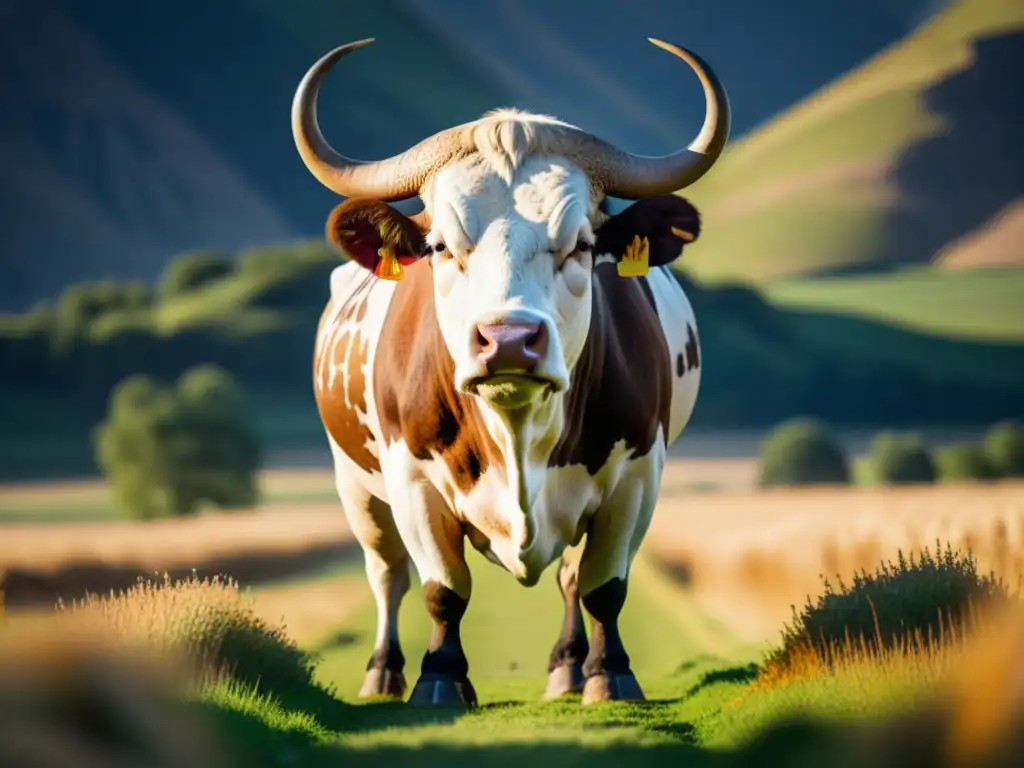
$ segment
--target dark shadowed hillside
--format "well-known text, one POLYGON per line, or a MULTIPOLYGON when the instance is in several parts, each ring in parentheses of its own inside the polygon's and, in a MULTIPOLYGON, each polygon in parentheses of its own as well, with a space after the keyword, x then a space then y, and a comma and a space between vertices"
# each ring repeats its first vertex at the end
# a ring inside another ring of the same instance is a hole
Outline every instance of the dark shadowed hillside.
POLYGON ((334 197, 309 177, 296 156, 288 130, 289 101, 304 70, 328 49, 343 42, 373 36, 378 42, 349 59, 325 84, 321 115, 330 140, 357 157, 375 158, 397 152, 431 132, 508 104, 558 114, 639 152, 665 152, 694 135, 700 119, 696 79, 643 39, 657 34, 697 49, 720 71, 734 99, 737 137, 901 36, 942 3, 935 0, 874 0, 833 6, 810 0, 780 0, 769 8, 759 0, 738 0, 704 5, 653 0, 628 9, 611 0, 460 3, 455 0, 305 0, 297 4, 269 0, 187 0, 158 4, 111 0, 8 0, 1 8, 0 107, 6 119, 0 126, 0 308, 19 309, 75 280, 106 276, 153 278, 167 259, 185 249, 258 245, 293 236, 319 236, 334 197))
MULTIPOLYGON (((1019 31, 984 36, 975 40, 971 65, 936 83, 922 94, 926 108, 942 123, 944 130, 914 145, 898 158, 889 176, 908 204, 895 207, 881 226, 887 234, 884 256, 892 262, 927 263, 949 243, 997 218, 1003 207, 1024 195, 1024 142, 1020 138, 1024 121, 1024 17, 1019 31)), ((1024 265, 1024 241, 1019 241, 1018 265, 1024 265)))
POLYGON ((66 284, 88 278, 149 272, 172 252, 197 247, 238 247, 251 240, 278 240, 293 237, 296 231, 274 202, 233 166, 187 118, 171 107, 110 55, 109 51, 55 3, 45 0, 17 1, 4 7, 0 24, 0 88, 5 106, 0 131, 3 182, 0 186, 0 292, 7 298, 58 291, 66 284))

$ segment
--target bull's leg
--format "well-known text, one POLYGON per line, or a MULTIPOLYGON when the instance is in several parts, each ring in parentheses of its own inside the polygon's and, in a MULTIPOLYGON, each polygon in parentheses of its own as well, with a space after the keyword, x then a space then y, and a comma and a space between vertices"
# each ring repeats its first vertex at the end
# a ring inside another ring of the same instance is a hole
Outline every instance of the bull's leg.
POLYGON ((585 680, 582 665, 589 652, 589 647, 579 598, 578 583, 578 563, 564 556, 556 573, 558 586, 564 601, 564 618, 561 631, 549 657, 547 688, 543 698, 550 700, 572 693, 580 693, 583 689, 585 680))
POLYGON ((619 615, 625 603, 630 566, 649 525, 657 493, 662 463, 659 456, 649 456, 635 472, 627 473, 609 500, 595 515, 588 530, 579 572, 580 591, 584 608, 591 617, 591 644, 583 669, 586 679, 582 700, 583 704, 614 700, 645 700, 644 695, 634 674, 619 630, 619 615))
POLYGON ((395 469, 387 475, 388 491, 396 522, 419 574, 426 607, 433 623, 431 638, 421 665, 421 674, 408 700, 412 705, 475 706, 478 699, 468 676, 468 662, 462 646, 460 631, 461 622, 468 605, 471 592, 470 572, 465 560, 463 531, 437 492, 412 470, 401 471, 402 465, 412 465, 399 451, 388 469, 395 469))
POLYGON ((403 699, 406 689, 406 683, 403 672, 405 661, 400 645, 398 630, 398 612, 403 598, 410 588, 409 557, 400 537, 389 506, 372 495, 349 478, 344 467, 343 458, 335 458, 336 485, 341 503, 354 536, 363 549, 366 575, 377 606, 377 632, 373 651, 367 665, 367 673, 359 694, 361 698, 381 696, 403 699))

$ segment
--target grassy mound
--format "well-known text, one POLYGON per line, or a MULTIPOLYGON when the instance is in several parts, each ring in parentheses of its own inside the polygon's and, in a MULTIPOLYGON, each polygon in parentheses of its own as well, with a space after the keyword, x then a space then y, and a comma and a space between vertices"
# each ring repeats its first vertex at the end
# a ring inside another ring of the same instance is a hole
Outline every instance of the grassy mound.
POLYGON ((229 754, 217 733, 175 696, 179 670, 167 660, 103 633, 79 627, 69 632, 19 632, 0 635, 0 765, 23 768, 76 768, 85 766, 131 768, 221 768, 229 754))
POLYGON ((763 684, 829 671, 851 654, 870 659, 890 653, 903 654, 958 642, 975 627, 981 610, 1011 598, 1011 592, 1003 581, 993 575, 981 575, 971 554, 963 554, 947 545, 944 552, 938 542, 934 555, 926 547, 919 555, 908 558, 900 551, 896 563, 883 561, 873 574, 862 569, 848 586, 839 578, 837 590, 824 578, 824 592, 815 602, 809 599, 799 615, 794 606, 792 622, 784 627, 781 646, 768 656, 758 681, 763 684))
POLYGON ((182 658, 198 681, 228 680, 259 692, 281 696, 303 692, 313 687, 314 657, 302 650, 286 635, 284 627, 270 625, 257 615, 234 581, 220 578, 173 581, 166 576, 159 582, 141 580, 133 588, 105 596, 92 596, 66 607, 61 604, 57 619, 111 631, 119 639, 182 658))

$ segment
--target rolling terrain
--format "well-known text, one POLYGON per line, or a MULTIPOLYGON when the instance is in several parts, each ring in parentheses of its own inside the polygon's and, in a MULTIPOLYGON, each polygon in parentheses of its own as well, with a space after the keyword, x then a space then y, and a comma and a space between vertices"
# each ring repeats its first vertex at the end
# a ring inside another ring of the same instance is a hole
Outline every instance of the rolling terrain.
POLYGON ((693 247, 680 267, 703 282, 734 281, 764 285, 779 278, 860 272, 886 273, 908 265, 927 265, 941 261, 946 268, 981 266, 994 260, 1002 266, 1024 267, 1024 250, 1005 233, 1024 190, 1024 151, 1017 128, 1024 119, 1024 6, 1014 0, 955 0, 914 32, 731 145, 714 171, 686 192, 701 207, 709 234, 693 247), (973 255, 954 258, 947 253, 967 248, 966 237, 973 246, 973 255), (989 257, 980 251, 986 237, 999 254, 989 257))
POLYGON ((553 113, 642 153, 667 152, 698 130, 699 87, 643 38, 658 34, 698 49, 719 69, 734 96, 738 136, 903 35, 942 3, 935 0, 866 0, 855 7, 827 7, 805 0, 783 0, 769 13, 759 0, 735 0, 727 13, 708 13, 660 0, 624 16, 615 1, 518 4, 493 0, 469 11, 459 2, 316 0, 290 5, 264 0, 184 0, 157 8, 124 0, 13 0, 0 9, 0 106, 13 118, 0 125, 0 308, 21 310, 75 282, 106 277, 152 279, 172 256, 184 250, 244 248, 321 235, 324 218, 337 198, 310 178, 295 153, 286 122, 292 94, 306 67, 335 44, 367 37, 378 38, 374 47, 351 58, 325 86, 320 111, 326 134, 341 148, 360 158, 383 157, 404 149, 430 133, 508 104, 553 113))

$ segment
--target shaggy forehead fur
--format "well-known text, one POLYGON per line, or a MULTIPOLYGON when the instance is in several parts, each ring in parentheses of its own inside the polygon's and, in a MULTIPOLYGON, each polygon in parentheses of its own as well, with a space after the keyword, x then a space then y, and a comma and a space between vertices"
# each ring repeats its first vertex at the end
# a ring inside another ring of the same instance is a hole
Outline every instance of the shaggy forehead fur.
MULTIPOLYGON (((489 112, 479 119, 463 126, 459 129, 459 142, 467 154, 475 154, 487 164, 488 168, 508 185, 512 185, 515 172, 528 157, 541 155, 564 156, 571 143, 571 135, 579 132, 579 128, 554 117, 511 108, 501 108, 489 112)), ((587 181, 592 212, 604 197, 603 193, 588 177, 587 181)), ((435 172, 424 188, 424 199, 433 197, 435 172)))

